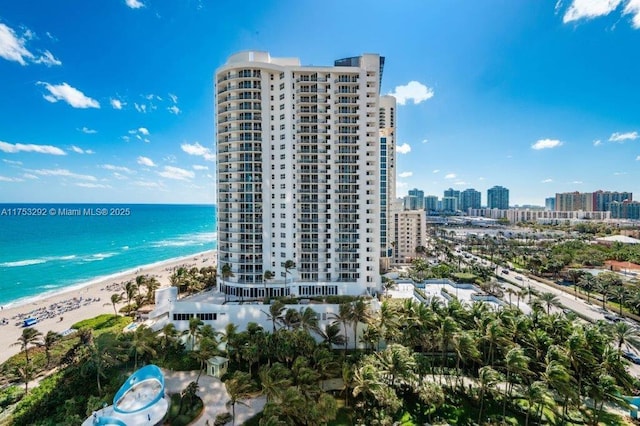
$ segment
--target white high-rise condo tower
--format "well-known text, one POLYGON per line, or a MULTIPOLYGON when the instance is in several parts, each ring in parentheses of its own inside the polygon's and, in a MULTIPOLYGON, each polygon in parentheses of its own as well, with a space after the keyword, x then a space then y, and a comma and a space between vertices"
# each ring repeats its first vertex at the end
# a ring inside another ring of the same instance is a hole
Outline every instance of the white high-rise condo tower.
POLYGON ((365 293, 379 288, 380 230, 380 174, 379 95, 384 59, 376 53, 338 60, 331 66, 301 66, 297 58, 273 58, 267 52, 249 51, 232 55, 216 73, 217 201, 218 213, 218 273, 223 291, 235 299, 252 299, 288 295, 308 296, 365 293))

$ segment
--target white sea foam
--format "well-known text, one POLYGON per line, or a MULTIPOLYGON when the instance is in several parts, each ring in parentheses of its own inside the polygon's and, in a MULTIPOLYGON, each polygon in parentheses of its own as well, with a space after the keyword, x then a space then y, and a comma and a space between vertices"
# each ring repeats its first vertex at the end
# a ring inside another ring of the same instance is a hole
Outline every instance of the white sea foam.
POLYGON ((200 246, 217 240, 217 232, 206 232, 202 233, 191 234, 170 239, 158 241, 150 244, 153 247, 173 247, 196 246, 200 246))
POLYGON ((100 261, 118 254, 119 253, 113 252, 109 252, 111 253, 99 253, 95 254, 82 258, 83 261, 87 262, 100 261))
POLYGON ((26 260, 16 261, 12 262, 8 262, 0 263, 0 267, 19 267, 33 265, 44 263, 48 260, 44 259, 28 259, 26 260))

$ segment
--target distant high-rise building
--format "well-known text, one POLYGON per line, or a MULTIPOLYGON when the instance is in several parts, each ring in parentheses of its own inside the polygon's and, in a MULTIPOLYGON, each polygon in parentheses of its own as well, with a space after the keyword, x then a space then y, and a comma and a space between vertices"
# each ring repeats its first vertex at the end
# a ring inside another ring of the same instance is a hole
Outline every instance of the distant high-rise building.
POLYGON ((455 190, 452 188, 448 188, 450 189, 445 190, 443 194, 443 197, 451 197, 456 198, 457 208, 459 208, 460 204, 460 192, 459 190, 455 190))
POLYGON ((549 198, 545 198, 545 209, 551 211, 555 211, 555 204, 556 198, 554 197, 547 197, 549 198))
POLYGON ((598 190, 592 193, 593 203, 594 210, 599 211, 605 211, 609 210, 609 204, 615 201, 615 202, 622 203, 626 201, 633 202, 633 196, 631 192, 615 192, 598 190))
POLYGON ((429 195, 425 197, 425 210, 428 212, 434 212, 438 210, 438 196, 429 195))
POLYGON ((622 219, 627 219, 640 220, 640 202, 634 201, 625 201, 621 202, 617 201, 611 201, 609 204, 609 210, 611 213, 611 218, 622 219))
POLYGON ((373 54, 336 61, 334 66, 302 66, 297 58, 273 58, 267 52, 247 51, 232 55, 216 72, 215 89, 217 165, 218 268, 228 267, 232 274, 221 283, 221 291, 237 298, 264 298, 290 295, 361 294, 379 286, 380 246, 380 173, 379 94, 384 58, 373 54), (271 271, 276 276, 265 285, 264 274, 271 271))
POLYGON ((507 188, 500 186, 495 186, 487 190, 487 205, 489 209, 495 208, 505 210, 509 208, 509 191, 507 188))
POLYGON ((620 203, 626 201, 632 201, 632 193, 628 192, 620 192, 602 191, 600 190, 592 193, 590 192, 582 193, 577 191, 565 193, 557 193, 555 199, 555 210, 558 211, 609 211, 609 204, 615 201, 620 203))
MULTIPOLYGON (((392 95, 380 96, 379 117, 380 149, 380 234, 381 256, 383 259, 388 257, 391 251, 390 247, 390 243, 395 240, 393 233, 393 227, 390 222, 392 218, 391 213, 396 195, 396 152, 395 148, 396 144, 396 100, 392 95)), ((383 260, 385 270, 388 262, 383 260)))
POLYGON ((465 190, 460 193, 460 203, 459 208, 465 213, 469 208, 476 209, 481 208, 481 193, 472 188, 470 188, 465 190))
POLYGON ((416 188, 408 191, 408 195, 411 196, 415 197, 416 203, 416 209, 424 209, 424 191, 423 191, 416 188))
POLYGON ((452 212, 456 212, 458 209, 458 198, 456 197, 450 196, 446 196, 442 198, 442 211, 451 213, 452 212))

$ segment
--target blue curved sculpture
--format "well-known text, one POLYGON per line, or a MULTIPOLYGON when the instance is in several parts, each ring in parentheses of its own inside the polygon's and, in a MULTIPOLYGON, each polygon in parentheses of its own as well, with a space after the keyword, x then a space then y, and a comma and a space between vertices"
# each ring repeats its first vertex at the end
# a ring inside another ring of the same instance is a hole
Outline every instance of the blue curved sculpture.
POLYGON ((94 423, 92 423, 98 426, 127 426, 127 424, 121 420, 113 417, 98 417, 94 423))
POLYGON ((126 414, 136 413, 148 409, 165 396, 165 389, 164 376, 159 368, 154 365, 148 365, 133 373, 125 382, 114 396, 113 405, 114 412, 126 414))

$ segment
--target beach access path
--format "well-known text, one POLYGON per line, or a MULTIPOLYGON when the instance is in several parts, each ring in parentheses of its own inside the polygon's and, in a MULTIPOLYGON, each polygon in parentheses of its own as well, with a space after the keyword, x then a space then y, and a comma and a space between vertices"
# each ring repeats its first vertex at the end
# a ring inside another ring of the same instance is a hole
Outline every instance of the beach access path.
MULTIPOLYGON (((130 271, 101 280, 84 287, 65 292, 57 293, 30 303, 14 307, 3 306, 0 312, 0 341, 0 363, 4 362, 21 350, 19 345, 13 345, 21 335, 23 330, 21 318, 39 317, 38 323, 31 327, 41 332, 43 336, 49 331, 61 333, 67 330, 76 322, 95 317, 101 314, 114 313, 113 306, 110 301, 113 293, 123 294, 123 284, 139 275, 147 275, 156 277, 160 284, 161 288, 170 286, 170 277, 181 265, 188 268, 195 267, 200 268, 208 266, 215 266, 216 258, 215 251, 208 251, 202 253, 138 268, 134 271, 130 271), (8 323, 3 323, 5 318, 8 323)), ((125 306, 119 303, 118 307, 125 306)))

